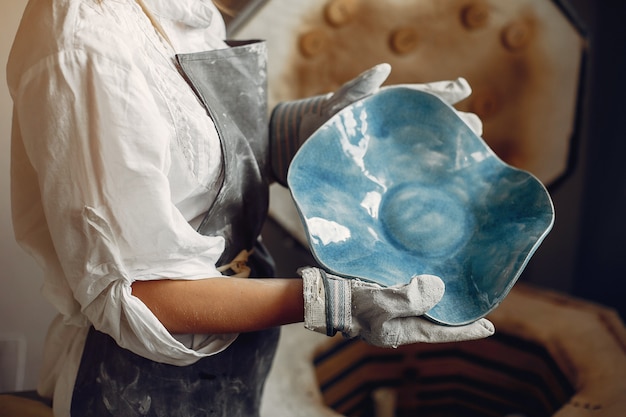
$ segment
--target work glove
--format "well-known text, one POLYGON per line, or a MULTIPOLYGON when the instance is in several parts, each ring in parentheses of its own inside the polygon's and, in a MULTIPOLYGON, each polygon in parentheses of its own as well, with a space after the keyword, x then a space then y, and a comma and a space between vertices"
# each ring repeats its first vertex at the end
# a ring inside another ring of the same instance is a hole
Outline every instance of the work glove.
POLYGON ((421 317, 441 300, 445 289, 443 281, 434 275, 421 275, 413 277, 408 284, 386 287, 356 279, 346 279, 329 274, 320 268, 306 267, 298 271, 303 280, 303 292, 305 311, 305 328, 331 336, 338 331, 348 338, 359 338, 372 345, 382 347, 393 347, 420 342, 437 343, 478 339, 488 337, 494 333, 493 323, 486 319, 481 319, 465 326, 443 326, 421 317))
MULTIPOLYGON (((438 81, 429 83, 417 84, 399 84, 382 88, 402 87, 409 88, 428 93, 436 96, 449 105, 453 106, 471 95, 472 91, 471 87, 465 78, 460 77, 454 80, 438 81)), ((457 114, 470 128, 477 136, 482 136, 483 128, 480 118, 475 113, 464 112, 454 109, 457 114)))

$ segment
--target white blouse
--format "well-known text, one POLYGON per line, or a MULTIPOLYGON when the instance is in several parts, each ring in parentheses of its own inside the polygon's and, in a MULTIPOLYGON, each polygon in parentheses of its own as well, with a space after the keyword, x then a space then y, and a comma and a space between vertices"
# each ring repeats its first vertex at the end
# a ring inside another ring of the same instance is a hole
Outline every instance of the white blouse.
POLYGON ((223 238, 198 235, 193 226, 215 198, 221 160, 219 140, 212 121, 174 65, 174 53, 224 48, 224 22, 210 0, 144 0, 166 31, 172 44, 163 40, 135 0, 29 0, 7 66, 7 80, 14 103, 12 142, 12 206, 16 240, 37 259, 44 271, 43 293, 59 312, 48 335, 39 390, 42 395, 54 397, 55 416, 67 416, 75 378, 89 325, 111 335, 120 345, 153 360, 182 366, 225 349, 237 335, 213 335, 173 337, 140 300, 130 294, 134 280, 197 279, 221 275, 214 266, 224 248, 223 238))

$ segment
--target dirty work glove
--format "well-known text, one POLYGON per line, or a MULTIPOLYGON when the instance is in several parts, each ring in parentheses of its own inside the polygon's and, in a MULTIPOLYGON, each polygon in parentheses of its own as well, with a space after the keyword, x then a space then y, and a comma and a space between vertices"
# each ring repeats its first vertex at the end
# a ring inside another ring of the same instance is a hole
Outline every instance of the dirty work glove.
MULTIPOLYGON (((417 84, 401 84, 393 85, 393 87, 402 87, 414 89, 432 94, 438 97, 449 105, 453 106, 471 95, 472 91, 468 81, 461 77, 454 80, 438 81, 429 83, 417 84)), ((482 136, 482 123, 480 119, 475 113, 463 112, 455 109, 455 111, 459 116, 472 130, 478 136, 482 136)), ((383 89, 390 87, 383 87, 383 89)))
POLYGON ((300 147, 309 136, 335 114, 347 106, 376 92, 387 78, 391 70, 390 65, 385 63, 374 66, 343 85, 336 92, 304 99, 279 103, 273 110, 270 120, 269 134, 272 171, 276 180, 285 186, 289 164, 300 147))
POLYGON ((305 328, 332 336, 339 330, 347 338, 359 337, 369 344, 382 347, 396 347, 401 345, 422 342, 435 343, 478 339, 490 336, 494 333, 494 328, 490 320, 482 319, 465 326, 441 326, 421 316, 439 302, 444 292, 444 285, 441 279, 432 275, 414 276, 408 284, 389 287, 383 287, 376 284, 333 276, 318 268, 307 267, 298 270, 303 280, 303 292, 305 308, 305 328))

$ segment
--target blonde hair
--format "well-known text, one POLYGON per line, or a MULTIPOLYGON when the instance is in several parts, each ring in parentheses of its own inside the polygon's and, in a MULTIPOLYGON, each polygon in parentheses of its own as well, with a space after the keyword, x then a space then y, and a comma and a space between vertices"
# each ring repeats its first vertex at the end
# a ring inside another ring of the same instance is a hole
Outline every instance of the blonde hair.
POLYGON ((222 12, 232 17, 235 13, 234 7, 233 9, 232 5, 232 1, 226 0, 213 0, 214 5, 222 12))
MULTIPOLYGON (((135 0, 139 5, 150 21, 159 34, 171 45, 172 45, 171 41, 162 26, 154 16, 145 4, 143 0, 135 0)), ((103 1, 105 0, 98 0, 103 1)))

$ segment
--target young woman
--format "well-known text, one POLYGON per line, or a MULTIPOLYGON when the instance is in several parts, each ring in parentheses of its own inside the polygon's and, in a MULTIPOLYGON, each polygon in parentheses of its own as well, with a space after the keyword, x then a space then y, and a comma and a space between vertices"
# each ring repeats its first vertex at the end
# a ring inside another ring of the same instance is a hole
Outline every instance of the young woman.
MULTIPOLYGON (((332 334, 336 331, 383 346, 424 341, 432 342, 481 338, 494 332, 486 319, 462 328, 439 327, 419 317, 439 300, 444 290, 440 279, 427 276, 417 277, 404 287, 387 289, 330 276, 315 268, 304 269, 303 278, 272 279, 272 261, 257 239, 267 211, 267 188, 271 180, 265 89, 265 45, 261 42, 226 43, 223 19, 214 4, 207 0, 29 0, 6 69, 14 107, 12 142, 12 198, 15 235, 20 244, 35 257, 45 271, 43 291, 59 312, 47 336, 39 393, 53 399, 54 416, 257 416, 264 381, 272 360, 281 324, 305 321, 306 327, 332 334)), ((382 82, 380 68, 358 80, 371 83, 365 94, 382 82)))

